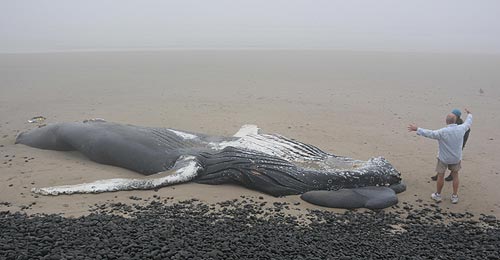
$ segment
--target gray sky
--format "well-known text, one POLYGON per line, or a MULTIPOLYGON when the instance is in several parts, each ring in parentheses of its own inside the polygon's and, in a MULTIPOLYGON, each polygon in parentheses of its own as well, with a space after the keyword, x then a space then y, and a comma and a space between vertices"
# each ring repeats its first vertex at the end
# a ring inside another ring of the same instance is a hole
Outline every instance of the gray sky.
POLYGON ((0 0, 0 52, 64 51, 69 50, 108 49, 191 48, 325 48, 359 50, 412 51, 481 52, 500 52, 500 1, 494 0, 412 0, 346 0, 342 1, 286 0, 173 0, 169 1, 137 0, 0 0))

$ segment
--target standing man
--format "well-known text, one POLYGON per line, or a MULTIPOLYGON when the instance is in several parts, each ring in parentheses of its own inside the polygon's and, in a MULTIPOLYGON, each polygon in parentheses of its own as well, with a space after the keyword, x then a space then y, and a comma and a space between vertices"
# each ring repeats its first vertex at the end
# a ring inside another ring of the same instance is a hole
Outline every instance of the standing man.
MULTIPOLYGON (((464 123, 462 119, 461 118, 461 111, 458 109, 454 109, 450 112, 456 116, 456 124, 459 125, 463 124, 464 123)), ((463 150, 467 141, 471 130, 469 128, 464 135, 463 143, 462 148, 462 150, 463 150)), ((451 172, 445 179, 445 181, 452 181, 453 179, 451 172)), ((434 181, 436 181, 438 176, 438 174, 435 175, 430 178, 434 181)))
POLYGON ((441 192, 444 185, 444 174, 447 168, 451 171, 451 175, 453 178, 453 193, 451 197, 451 202, 454 204, 458 203, 458 192, 459 182, 458 173, 461 168, 462 150, 464 135, 470 127, 472 123, 472 115, 469 110, 464 109, 468 115, 465 122, 459 126, 456 123, 457 116, 453 114, 448 114, 446 118, 446 127, 436 130, 430 130, 417 127, 414 123, 408 126, 408 131, 416 131, 418 135, 438 140, 439 148, 436 170, 438 175, 437 182, 437 191, 430 196, 435 202, 442 202, 441 192))

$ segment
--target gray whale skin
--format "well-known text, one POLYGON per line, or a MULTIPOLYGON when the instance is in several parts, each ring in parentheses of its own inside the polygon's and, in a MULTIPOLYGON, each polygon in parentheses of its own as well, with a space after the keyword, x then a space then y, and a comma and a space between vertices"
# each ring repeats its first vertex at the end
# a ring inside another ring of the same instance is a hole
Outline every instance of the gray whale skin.
POLYGON ((135 179, 107 179, 89 183, 39 188, 34 188, 32 192, 44 195, 54 195, 80 193, 95 193, 126 190, 155 189, 166 186, 192 181, 205 184, 217 184, 232 183, 275 196, 302 194, 302 198, 311 203, 329 207, 354 208, 362 207, 374 209, 387 207, 397 203, 396 192, 405 191, 405 186, 401 181, 400 173, 385 159, 381 157, 372 158, 366 161, 357 160, 324 152, 318 148, 277 134, 261 134, 256 125, 245 125, 232 137, 212 136, 167 128, 145 127, 113 123, 100 120, 87 120, 83 122, 59 123, 50 124, 24 132, 17 136, 16 143, 42 149, 65 151, 77 150, 94 162, 126 168, 146 176, 135 179))

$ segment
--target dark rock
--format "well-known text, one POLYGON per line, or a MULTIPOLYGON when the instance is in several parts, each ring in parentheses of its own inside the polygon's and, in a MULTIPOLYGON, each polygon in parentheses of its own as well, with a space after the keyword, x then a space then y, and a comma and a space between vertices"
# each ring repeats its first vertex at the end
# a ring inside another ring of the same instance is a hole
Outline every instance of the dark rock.
POLYGON ((491 223, 496 222, 496 217, 493 215, 489 215, 482 217, 482 220, 487 223, 491 223))

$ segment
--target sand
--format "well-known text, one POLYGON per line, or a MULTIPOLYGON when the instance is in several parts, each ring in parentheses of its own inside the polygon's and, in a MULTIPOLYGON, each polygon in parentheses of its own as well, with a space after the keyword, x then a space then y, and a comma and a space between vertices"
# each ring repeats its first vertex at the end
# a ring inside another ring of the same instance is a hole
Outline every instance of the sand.
POLYGON ((112 201, 131 202, 129 196, 150 197, 156 195, 181 200, 195 198, 210 203, 247 196, 262 197, 267 201, 298 202, 301 210, 322 208, 304 202, 297 196, 276 198, 233 185, 212 186, 192 183, 163 188, 157 191, 138 191, 52 197, 36 196, 29 191, 33 187, 73 184, 117 177, 138 177, 136 173, 124 169, 93 163, 78 153, 39 150, 14 143, 17 133, 37 126, 26 120, 39 115, 46 117, 46 123, 102 118, 111 121, 140 125, 168 127, 216 135, 232 135, 244 124, 256 124, 266 133, 278 133, 319 147, 328 152, 364 160, 374 156, 384 156, 399 170, 408 186, 407 191, 399 195, 400 202, 431 204, 430 194, 435 191, 435 183, 429 180, 435 169, 437 142, 406 131, 409 122, 433 129, 444 127, 444 117, 454 108, 469 108, 475 117, 469 141, 465 150, 460 177, 460 203, 455 205, 450 203, 451 183, 446 183, 443 192, 445 199, 439 206, 448 211, 482 213, 500 217, 500 145, 500 55, 466 54, 357 52, 317 50, 172 50, 170 51, 37 53, 27 54, 0 54, 0 210, 23 210, 28 213, 60 213, 68 217, 87 214, 90 205, 112 201))

